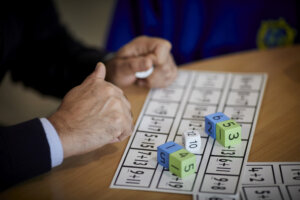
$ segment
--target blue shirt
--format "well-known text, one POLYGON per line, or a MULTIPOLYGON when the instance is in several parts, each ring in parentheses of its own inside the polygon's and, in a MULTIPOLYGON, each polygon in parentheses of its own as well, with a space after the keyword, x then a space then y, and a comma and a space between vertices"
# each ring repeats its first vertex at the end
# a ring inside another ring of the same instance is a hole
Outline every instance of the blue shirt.
POLYGON ((106 47, 108 51, 115 51, 135 37, 141 35, 146 35, 164 38, 170 41, 173 47, 172 51, 175 61, 179 64, 214 56, 248 49, 261 48, 266 48, 289 45, 295 42, 297 34, 297 27, 300 23, 297 18, 297 8, 299 12, 299 4, 294 0, 266 0, 262 1, 256 0, 247 0, 243 1, 231 0, 226 1, 216 0, 207 1, 203 0, 144 0, 140 1, 118 0, 113 17, 106 47))

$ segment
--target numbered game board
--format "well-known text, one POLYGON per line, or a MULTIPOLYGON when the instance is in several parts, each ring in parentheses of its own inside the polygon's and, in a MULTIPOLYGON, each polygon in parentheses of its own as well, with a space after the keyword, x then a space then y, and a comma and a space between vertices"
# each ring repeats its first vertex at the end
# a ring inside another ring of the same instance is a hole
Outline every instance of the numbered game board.
POLYGON ((111 188, 117 188, 154 191, 174 193, 191 194, 197 193, 208 197, 214 194, 224 195, 230 197, 237 197, 239 191, 241 186, 242 174, 247 161, 257 120, 267 78, 267 74, 250 74, 246 73, 242 74, 208 72, 198 71, 180 71, 178 77, 174 83, 167 88, 161 89, 152 89, 149 93, 136 124, 134 132, 129 141, 111 184, 111 188), (159 165, 156 160, 157 146, 163 144, 168 141, 173 141, 182 145, 181 137, 183 132, 189 129, 200 131, 202 142, 202 149, 200 153, 196 155, 197 159, 196 166, 197 164, 196 173, 187 177, 182 179, 174 175, 159 165), (236 121, 242 126, 242 143, 234 147, 229 147, 225 148, 204 132, 204 116, 216 112, 222 112, 236 121))
MULTIPOLYGON (((242 187, 240 190, 240 199, 245 200, 300 200, 300 162, 248 162, 245 168, 244 173, 242 180, 242 187)), ((215 199, 222 200, 233 199, 220 196, 213 196, 210 198, 205 198, 200 195, 196 194, 194 196, 194 200, 208 200, 215 199)))

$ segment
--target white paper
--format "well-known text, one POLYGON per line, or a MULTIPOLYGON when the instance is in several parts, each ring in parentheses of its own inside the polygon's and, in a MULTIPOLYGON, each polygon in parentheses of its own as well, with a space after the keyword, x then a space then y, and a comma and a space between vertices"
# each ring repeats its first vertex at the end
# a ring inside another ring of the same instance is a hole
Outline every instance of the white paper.
MULTIPOLYGON (((239 197, 233 198, 233 199, 254 200, 300 200, 300 162, 248 162, 245 168, 242 180, 242 186, 239 197)), ((207 200, 216 199, 221 200, 232 199, 221 195, 213 194, 209 196, 204 196, 200 194, 194 194, 194 200, 207 200)))
POLYGON ((187 194, 193 194, 208 195, 215 194, 224 195, 230 198, 236 198, 241 187, 241 177, 248 157, 266 83, 268 75, 259 73, 255 74, 250 74, 246 73, 242 74, 193 71, 188 71, 180 70, 177 78, 173 84, 167 88, 161 89, 152 89, 148 95, 136 124, 134 132, 130 138, 127 146, 111 184, 110 188, 117 188, 163 192, 187 194), (197 161, 197 168, 196 173, 183 179, 171 174, 168 170, 157 164, 156 159, 156 147, 168 141, 174 141, 181 144, 182 133, 188 129, 197 130, 200 132, 202 143, 202 150, 196 155, 197 161), (223 112, 230 117, 235 119, 242 127, 242 143, 235 147, 227 148, 222 147, 218 142, 208 136, 204 131, 204 116, 216 112, 223 112))

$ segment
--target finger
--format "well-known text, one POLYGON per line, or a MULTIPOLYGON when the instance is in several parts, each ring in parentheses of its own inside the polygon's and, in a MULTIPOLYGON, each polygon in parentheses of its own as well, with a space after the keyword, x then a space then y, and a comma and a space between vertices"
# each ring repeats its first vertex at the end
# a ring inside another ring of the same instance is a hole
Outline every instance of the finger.
POLYGON ((162 41, 157 41, 155 45, 154 54, 156 57, 156 65, 161 65, 167 62, 169 55, 170 57, 171 43, 166 40, 160 40, 162 41))
POLYGON ((165 87, 169 85, 174 81, 177 76, 177 68, 174 64, 170 63, 169 64, 168 66, 165 66, 161 69, 156 69, 156 71, 153 75, 146 79, 147 80, 143 83, 144 85, 145 86, 151 88, 153 87, 158 88, 165 87))
POLYGON ((100 62, 98 62, 95 68, 95 70, 82 82, 85 82, 89 80, 94 78, 98 78, 104 80, 106 75, 106 69, 104 64, 100 62))
POLYGON ((156 52, 160 61, 160 55, 157 54, 162 53, 163 53, 162 57, 165 57, 164 53, 165 51, 169 52, 171 48, 171 44, 170 42, 166 40, 161 38, 144 36, 139 36, 131 41, 125 45, 120 49, 118 51, 116 55, 118 57, 126 58, 130 57, 134 57, 147 54, 156 52))
POLYGON ((149 69, 153 66, 153 63, 154 59, 155 59, 153 54, 150 54, 146 56, 140 56, 129 58, 126 59, 127 65, 131 70, 132 72, 133 73, 145 71, 149 69))
POLYGON ((95 77, 99 78, 104 80, 106 75, 106 70, 105 66, 102 62, 98 62, 95 69, 94 74, 95 72, 95 77))
POLYGON ((140 36, 138 37, 137 37, 125 45, 121 48, 120 48, 116 54, 117 57, 121 57, 125 58, 130 57, 134 57, 149 53, 152 50, 148 47, 151 47, 150 39, 152 38, 145 36, 140 36))

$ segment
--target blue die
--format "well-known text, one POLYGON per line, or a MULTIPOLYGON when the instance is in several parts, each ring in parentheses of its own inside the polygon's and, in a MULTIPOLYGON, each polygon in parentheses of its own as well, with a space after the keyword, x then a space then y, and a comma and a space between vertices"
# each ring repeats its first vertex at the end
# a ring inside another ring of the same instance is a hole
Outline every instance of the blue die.
POLYGON ((215 139, 216 139, 216 124, 223 121, 229 120, 231 119, 224 114, 220 112, 219 112, 205 116, 205 131, 207 134, 215 139))
POLYGON ((170 141, 157 147, 157 160, 159 164, 168 169, 169 167, 169 156, 170 154, 183 148, 182 146, 172 141, 170 141))

